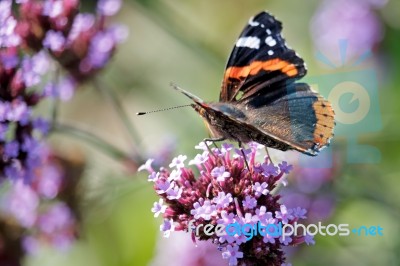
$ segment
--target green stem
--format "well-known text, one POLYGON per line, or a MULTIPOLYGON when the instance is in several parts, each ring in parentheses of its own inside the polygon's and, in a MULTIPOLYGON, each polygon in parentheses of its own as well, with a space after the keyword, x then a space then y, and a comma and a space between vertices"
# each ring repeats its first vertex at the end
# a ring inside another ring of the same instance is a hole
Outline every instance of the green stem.
MULTIPOLYGON (((51 100, 50 105, 51 123, 51 128, 53 128, 57 121, 59 108, 59 101, 58 97, 55 97, 51 100)), ((61 73, 61 71, 60 67, 58 67, 55 72, 54 80, 57 81, 59 81, 61 73)))
POLYGON ((80 128, 74 126, 57 123, 54 123, 52 128, 53 132, 58 133, 64 134, 69 136, 73 136, 77 138, 93 145, 94 147, 99 149, 112 158, 116 159, 118 161, 132 160, 133 158, 124 152, 110 144, 104 140, 90 132, 80 128))
POLYGON ((128 132, 131 138, 132 142, 132 148, 136 148, 139 147, 140 139, 141 139, 137 133, 137 132, 124 109, 122 104, 113 90, 109 88, 105 88, 103 83, 98 80, 99 79, 94 79, 93 81, 96 88, 107 98, 121 120, 123 124, 128 132))

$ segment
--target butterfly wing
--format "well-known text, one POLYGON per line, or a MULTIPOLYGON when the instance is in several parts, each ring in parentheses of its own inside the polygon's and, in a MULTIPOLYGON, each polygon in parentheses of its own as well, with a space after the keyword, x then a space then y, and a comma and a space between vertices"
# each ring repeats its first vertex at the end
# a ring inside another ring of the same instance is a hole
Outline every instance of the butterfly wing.
POLYGON ((235 123, 239 124, 251 134, 252 140, 284 150, 292 148, 310 155, 316 155, 320 149, 328 145, 333 135, 334 119, 334 112, 329 102, 325 100, 317 93, 312 91, 307 84, 294 82, 307 74, 304 62, 295 52, 287 46, 281 34, 282 24, 267 12, 261 12, 250 20, 239 37, 228 61, 224 75, 220 97, 222 104, 232 106, 243 112, 243 117, 238 117, 225 111, 224 114, 235 123))
POLYGON ((303 83, 293 83, 281 89, 286 91, 285 95, 274 99, 270 97, 255 97, 250 101, 238 103, 237 108, 243 111, 245 115, 245 120, 239 119, 238 121, 242 123, 246 120, 246 123, 264 134, 280 141, 304 153, 311 155, 316 155, 321 149, 329 144, 330 140, 333 136, 334 120, 334 112, 330 103, 317 93, 312 91, 308 85, 303 83))
MULTIPOLYGON (((227 64, 224 74, 220 96, 220 101, 225 102, 234 102, 239 100, 248 98, 260 92, 260 90, 267 88, 271 85, 283 82, 288 83, 292 82, 302 77, 306 74, 306 69, 303 61, 292 49, 288 48, 281 34, 282 27, 280 22, 271 15, 266 12, 262 12, 250 19, 248 23, 242 32, 234 47, 227 64)), ((280 86, 272 86, 269 90, 276 90, 280 86)))

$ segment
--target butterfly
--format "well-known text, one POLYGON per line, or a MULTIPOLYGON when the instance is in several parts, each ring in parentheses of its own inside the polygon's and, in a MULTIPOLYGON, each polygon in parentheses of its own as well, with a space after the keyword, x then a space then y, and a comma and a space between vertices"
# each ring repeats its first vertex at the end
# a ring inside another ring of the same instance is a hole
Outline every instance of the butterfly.
POLYGON ((295 51, 289 48, 281 34, 283 24, 267 12, 261 12, 250 19, 237 40, 227 63, 223 78, 220 94, 219 102, 206 102, 194 95, 174 85, 173 86, 195 102, 190 105, 203 117, 213 137, 205 140, 220 141, 228 139, 237 141, 239 145, 253 141, 257 142, 266 146, 284 151, 293 149, 308 155, 315 156, 320 150, 328 145, 333 135, 334 123, 334 111, 330 103, 317 93, 312 90, 308 84, 295 82, 305 76, 307 71, 303 59, 298 56, 295 51))

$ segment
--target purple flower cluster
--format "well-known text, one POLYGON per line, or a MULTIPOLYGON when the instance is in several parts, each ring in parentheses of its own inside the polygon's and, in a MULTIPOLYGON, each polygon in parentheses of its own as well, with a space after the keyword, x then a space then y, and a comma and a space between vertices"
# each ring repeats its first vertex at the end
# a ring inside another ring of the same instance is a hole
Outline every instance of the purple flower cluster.
POLYGON ((19 14, 19 20, 16 30, 20 35, 25 45, 37 51, 44 49, 48 51, 52 56, 62 67, 66 69, 73 78, 78 81, 82 81, 91 77, 106 65, 109 61, 117 45, 127 37, 127 30, 120 25, 105 26, 107 17, 116 14, 122 4, 121 0, 102 0, 98 1, 97 11, 96 15, 88 13, 78 13, 79 0, 55 0, 33 1, 25 1, 20 5, 19 14))
POLYGON ((1 176, 12 179, 23 179, 28 180, 32 179, 33 170, 40 162, 38 149, 41 147, 40 138, 48 133, 50 125, 46 120, 33 116, 33 109, 43 97, 43 94, 30 88, 38 85, 49 66, 48 58, 44 52, 38 53, 32 56, 26 56, 19 58, 17 49, 13 47, 0 50, 0 85, 1 89, 0 94, 0 154, 1 158, 0 163, 0 170, 1 176))
POLYGON ((68 248, 75 238, 76 220, 70 208, 63 202, 57 199, 65 182, 63 169, 52 156, 49 150, 46 146, 42 146, 36 151, 40 153, 40 166, 35 167, 33 176, 30 184, 25 183, 22 179, 14 181, 3 181, 2 186, 7 188, 0 198, 0 216, 9 218, 1 224, 9 224, 13 229, 17 225, 28 232, 22 236, 22 246, 25 252, 33 253, 38 249, 39 245, 46 244, 62 249, 68 248))
MULTIPOLYGON (((79 13, 80 0, 0 0, 0 7, 0 184, 3 192, 0 196, 0 227, 12 223, 11 228, 22 228, 17 235, 24 238, 17 244, 24 247, 25 252, 34 252, 42 242, 64 249, 75 239, 76 223, 72 210, 61 199, 60 190, 63 184, 73 182, 64 180, 61 170, 50 157, 44 138, 51 131, 53 124, 44 118, 34 114, 35 108, 46 99, 54 99, 69 100, 73 95, 78 85, 94 76, 110 61, 118 43, 126 37, 127 32, 123 27, 116 25, 108 25, 108 17, 117 13, 121 5, 122 0, 98 0, 96 14, 79 13)), ((0 252, 0 258, 10 248, 14 247, 15 237, 7 241, 1 235, 4 248, 0 252)), ((2 232, 9 232, 8 228, 0 228, 2 232)), ((24 252, 16 257, 20 260, 24 252)))
POLYGON ((68 101, 73 95, 76 88, 79 83, 91 77, 106 65, 114 52, 116 45, 126 37, 126 31, 120 26, 106 26, 106 17, 116 13, 121 4, 121 0, 102 0, 98 2, 97 14, 79 13, 79 0, 17 0, 18 12, 14 15, 11 0, 2 0, 0 4, 0 145, 0 175, 7 178, 31 180, 33 169, 38 166, 39 159, 37 150, 41 144, 41 138, 49 132, 51 125, 44 119, 33 116, 33 108, 46 98, 54 98, 68 101), (57 67, 64 68, 66 74, 62 76, 58 74, 57 67))
MULTIPOLYGON (((244 224, 255 224, 259 223, 264 226, 271 224, 292 224, 305 218, 306 210, 299 208, 290 209, 279 202, 281 196, 275 193, 277 186, 284 181, 284 175, 290 171, 291 167, 285 161, 275 166, 266 155, 261 163, 257 161, 258 150, 264 146, 254 143, 249 144, 249 149, 242 150, 234 149, 232 145, 224 143, 221 148, 213 148, 211 154, 204 143, 196 146, 203 151, 188 163, 197 167, 198 175, 191 169, 186 167, 184 163, 187 157, 181 155, 174 159, 170 165, 170 169, 162 168, 157 172, 151 167, 152 159, 138 170, 147 170, 150 174, 148 180, 154 183, 154 189, 161 198, 160 202, 156 202, 152 210, 157 217, 162 212, 164 221, 160 228, 167 238, 172 231, 188 230, 189 222, 194 221, 194 226, 211 224, 213 225, 222 224, 226 226, 233 223, 244 224), (242 157, 244 152, 246 159, 242 157)), ((211 240, 222 253, 222 257, 228 260, 229 265, 280 265, 285 262, 285 256, 281 248, 285 246, 293 246, 304 242, 308 244, 313 243, 312 238, 292 235, 286 238, 257 235, 247 242, 245 235, 226 235, 219 237, 215 235, 209 236, 201 232, 197 239, 203 241, 211 240)), ((193 240, 197 236, 192 232, 193 240)))

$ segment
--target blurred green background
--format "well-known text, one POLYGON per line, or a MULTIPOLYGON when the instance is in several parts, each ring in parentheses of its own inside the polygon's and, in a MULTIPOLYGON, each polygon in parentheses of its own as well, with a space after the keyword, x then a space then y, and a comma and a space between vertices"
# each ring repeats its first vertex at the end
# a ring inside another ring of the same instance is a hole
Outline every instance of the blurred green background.
MULTIPOLYGON (((309 75, 314 76, 342 71, 347 68, 333 70, 325 67, 316 59, 314 46, 310 31, 311 19, 323 1, 256 0, 248 1, 140 0, 125 1, 122 10, 114 20, 127 26, 130 32, 129 38, 118 50, 110 67, 103 71, 100 79, 104 86, 116 90, 138 133, 140 141, 139 151, 143 158, 154 156, 161 148, 172 142, 177 146, 170 152, 173 157, 180 154, 195 155, 193 147, 208 135, 201 118, 190 108, 186 108, 139 117, 135 116, 135 112, 152 110, 189 103, 188 99, 170 88, 169 83, 173 81, 205 100, 217 100, 224 67, 235 40, 249 18, 262 10, 268 10, 282 21, 284 26, 283 33, 290 46, 295 48, 307 63, 309 75)), ((384 236, 317 237, 315 246, 305 246, 288 260, 295 265, 400 265, 400 156, 400 87, 400 1, 392 0, 374 11, 384 27, 384 38, 373 47, 373 57, 357 69, 372 68, 377 72, 381 127, 378 132, 360 134, 358 141, 378 148, 381 156, 380 162, 371 164, 349 164, 346 160, 346 137, 342 136, 335 137, 333 150, 339 159, 339 167, 329 188, 336 196, 334 213, 325 223, 348 223, 352 225, 379 225, 384 228, 384 236)), ((61 253, 45 248, 36 256, 26 258, 26 265, 138 266, 148 265, 157 254, 156 249, 161 218, 154 219, 150 209, 157 198, 145 173, 136 174, 90 145, 69 136, 54 135, 50 138, 58 153, 84 161, 86 166, 81 186, 82 200, 82 223, 80 240, 67 252, 61 253)), ((127 152, 131 152, 129 136, 112 108, 100 93, 90 85, 79 91, 71 102, 63 104, 61 114, 62 121, 78 123, 127 152)), ((89 2, 85 8, 90 9, 89 2)))

